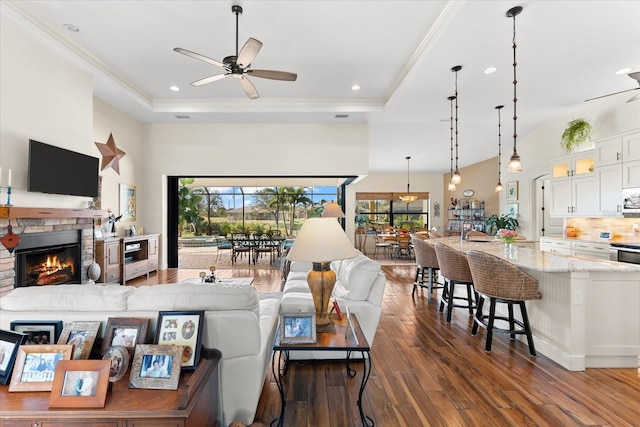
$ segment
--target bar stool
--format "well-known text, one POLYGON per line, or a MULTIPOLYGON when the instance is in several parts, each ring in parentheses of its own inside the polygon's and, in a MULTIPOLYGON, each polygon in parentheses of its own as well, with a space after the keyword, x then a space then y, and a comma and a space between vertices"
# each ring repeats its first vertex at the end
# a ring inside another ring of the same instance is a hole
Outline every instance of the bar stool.
POLYGON ((532 300, 542 298, 538 290, 538 281, 521 270, 511 263, 495 256, 478 251, 470 250, 467 254, 468 263, 473 278, 475 290, 479 296, 472 334, 476 335, 479 326, 485 328, 487 332, 485 351, 491 352, 493 332, 508 333, 513 341, 516 334, 526 334, 530 355, 536 356, 534 344, 525 304, 525 300, 532 300), (500 316, 495 314, 496 303, 507 304, 508 316, 500 316), (520 306, 522 321, 514 319, 513 305, 520 306), (508 329, 495 327, 495 320, 507 321, 509 325, 508 329), (490 299, 489 315, 483 313, 483 306, 486 299, 490 299))
POLYGON ((434 246, 422 238, 418 237, 412 237, 412 241, 416 259, 417 267, 412 294, 413 297, 418 286, 422 288, 428 288, 428 302, 431 302, 433 289, 443 289, 444 285, 436 280, 434 281, 434 277, 437 277, 437 273, 439 270, 438 260, 436 254, 434 246), (425 269, 428 273, 428 278, 427 285, 425 285, 425 269))
POLYGON ((473 281, 466 256, 461 252, 455 250, 444 244, 436 241, 434 245, 441 274, 445 278, 444 286, 440 303, 439 311, 443 312, 446 305, 447 309, 446 321, 451 322, 452 309, 455 307, 467 308, 470 316, 473 316, 473 310, 476 308, 473 295, 473 281), (455 296, 455 284, 466 285, 467 296, 455 296), (465 303, 459 304, 455 304, 456 300, 465 301, 465 303))

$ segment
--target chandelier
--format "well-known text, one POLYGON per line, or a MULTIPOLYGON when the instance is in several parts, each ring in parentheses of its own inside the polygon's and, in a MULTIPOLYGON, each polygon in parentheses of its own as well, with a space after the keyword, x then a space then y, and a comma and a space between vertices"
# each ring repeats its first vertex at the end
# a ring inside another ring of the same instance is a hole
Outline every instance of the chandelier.
POLYGON ((498 112, 498 180, 497 184, 495 188, 495 192, 499 192, 503 191, 503 186, 501 182, 501 122, 500 115, 501 109, 505 106, 500 105, 495 107, 498 112))
POLYGON ((461 70, 463 67, 458 65, 451 68, 451 69, 455 74, 455 91, 454 95, 455 103, 455 152, 456 150, 455 159, 455 170, 451 178, 451 183, 458 186, 461 182, 461 177, 458 168, 458 100, 457 77, 457 72, 461 70))
POLYGON ((506 16, 513 19, 513 39, 512 43, 513 53, 513 125, 513 151, 508 168, 508 172, 521 172, 522 168, 520 156, 518 155, 516 146, 517 138, 517 129, 516 131, 517 115, 516 107, 517 101, 517 94, 516 90, 517 86, 516 67, 517 69, 516 54, 516 16, 522 12, 522 6, 517 6, 510 9, 506 12, 506 16))
POLYGON ((450 160, 450 175, 451 179, 448 185, 448 191, 456 191, 456 185, 452 182, 453 174, 453 100, 457 97, 453 96, 450 96, 447 98, 450 102, 450 153, 451 151, 450 160))
POLYGON ((417 195, 413 195, 410 193, 409 172, 409 163, 411 158, 412 157, 408 156, 406 157, 407 163, 407 194, 399 196, 399 199, 404 202, 408 204, 413 202, 417 200, 418 196, 417 195))

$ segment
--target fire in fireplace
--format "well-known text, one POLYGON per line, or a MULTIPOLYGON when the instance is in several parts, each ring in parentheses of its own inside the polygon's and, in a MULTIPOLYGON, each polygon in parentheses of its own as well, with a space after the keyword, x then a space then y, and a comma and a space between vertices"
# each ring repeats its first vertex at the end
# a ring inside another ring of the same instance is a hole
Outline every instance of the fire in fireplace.
POLYGON ((80 283, 79 266, 81 265, 80 236, 78 231, 44 233, 24 234, 22 241, 16 251, 16 287, 27 286, 54 285, 68 283, 80 283))

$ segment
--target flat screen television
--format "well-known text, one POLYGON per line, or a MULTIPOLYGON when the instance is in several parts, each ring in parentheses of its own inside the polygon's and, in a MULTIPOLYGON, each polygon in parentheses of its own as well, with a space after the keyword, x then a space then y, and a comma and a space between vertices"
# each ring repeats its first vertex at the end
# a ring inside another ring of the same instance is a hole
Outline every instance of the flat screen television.
POLYGON ((33 140, 29 140, 28 186, 28 191, 55 194, 94 197, 98 196, 98 173, 99 159, 94 157, 33 140))

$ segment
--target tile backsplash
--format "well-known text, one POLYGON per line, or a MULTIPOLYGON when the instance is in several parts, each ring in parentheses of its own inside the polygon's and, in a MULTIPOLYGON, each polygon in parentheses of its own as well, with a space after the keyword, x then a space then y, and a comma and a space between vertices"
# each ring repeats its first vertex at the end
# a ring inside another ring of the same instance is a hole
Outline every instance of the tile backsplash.
POLYGON ((634 231, 634 223, 640 227, 640 218, 566 218, 567 225, 573 225, 577 230, 579 237, 589 237, 598 238, 600 231, 611 231, 614 238, 636 239, 640 244, 640 231, 634 231))

